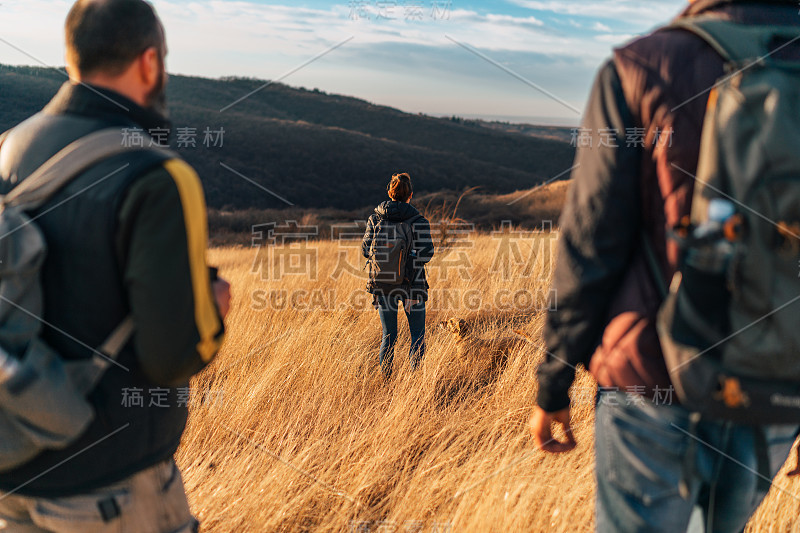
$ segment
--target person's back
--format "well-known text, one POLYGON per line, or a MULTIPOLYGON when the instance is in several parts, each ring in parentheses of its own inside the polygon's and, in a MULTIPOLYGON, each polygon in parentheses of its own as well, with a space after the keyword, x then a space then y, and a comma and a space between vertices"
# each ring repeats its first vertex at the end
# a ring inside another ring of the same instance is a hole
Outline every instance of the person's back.
POLYGON ((390 199, 377 206, 374 213, 369 217, 362 245, 362 254, 368 261, 370 274, 366 289, 373 295, 373 306, 378 310, 383 332, 379 356, 379 364, 386 377, 391 377, 395 343, 397 338, 397 314, 401 300, 407 318, 412 339, 409 355, 412 369, 416 369, 425 352, 425 326, 426 304, 429 289, 424 266, 433 258, 434 250, 429 221, 410 203, 413 193, 410 176, 406 173, 394 174, 387 188, 390 199))
MULTIPOLYGON (((172 531, 194 528, 173 457, 186 423, 190 377, 209 363, 219 349, 223 334, 222 318, 227 311, 227 284, 220 280, 213 288, 205 258, 207 234, 202 187, 193 169, 183 161, 155 150, 112 156, 79 175, 32 214, 43 233, 49 249, 42 272, 44 294, 43 339, 65 359, 87 358, 127 315, 134 317, 134 336, 88 398, 97 412, 94 421, 79 439, 64 449, 46 451, 14 470, 0 473, 0 518, 27 530, 80 531, 103 524, 111 530, 172 531)), ((119 128, 122 143, 127 132, 170 128, 163 114, 165 44, 162 27, 150 5, 139 0, 77 1, 67 20, 68 67, 72 78, 43 111, 12 130, 0 149, 0 192, 6 193, 71 141, 104 128, 119 128)))
MULTIPOLYGON (((690 212, 708 92, 724 74, 722 57, 701 38, 682 29, 658 31, 616 50, 613 59, 600 70, 582 125, 592 134, 592 146, 578 149, 574 181, 562 218, 560 250, 554 285, 559 297, 558 310, 549 314, 545 337, 549 353, 539 370, 538 406, 530 423, 537 445, 548 451, 565 451, 575 444, 554 441, 548 427, 553 421, 568 425, 569 389, 578 363, 590 369, 602 389, 598 397, 596 436, 598 496, 598 530, 609 531, 686 529, 694 503, 709 511, 717 531, 738 531, 765 493, 752 473, 734 466, 719 464, 719 457, 702 442, 722 450, 758 472, 757 447, 758 433, 749 428, 708 419, 695 426, 686 409, 677 404, 655 329, 655 320, 661 299, 642 238, 647 239, 666 284, 678 268, 678 248, 667 239, 667 229, 677 226, 690 212), (716 492, 716 509, 709 503, 709 494, 716 492), (695 450, 696 465, 684 459, 695 450), (717 477, 707 473, 718 467, 717 477)), ((795 3, 703 0, 694 2, 682 16, 705 14, 744 24, 800 25, 795 3)), ((796 427, 768 428, 772 476, 787 455, 796 431, 796 427)), ((775 52, 782 57, 800 59, 800 47, 789 46, 775 52)))

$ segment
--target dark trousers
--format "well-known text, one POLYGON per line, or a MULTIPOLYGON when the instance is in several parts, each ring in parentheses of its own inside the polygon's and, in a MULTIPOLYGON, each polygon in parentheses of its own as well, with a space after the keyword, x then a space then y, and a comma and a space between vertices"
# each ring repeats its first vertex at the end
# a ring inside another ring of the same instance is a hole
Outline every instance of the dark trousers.
MULTIPOLYGON (((397 297, 379 295, 377 299, 377 305, 383 332, 382 341, 379 356, 379 363, 386 378, 391 376, 395 345, 398 333, 398 313, 401 299, 397 297)), ((409 355, 412 370, 416 369, 424 355, 425 345, 425 302, 421 300, 404 310, 408 321, 411 337, 411 344, 409 355)))

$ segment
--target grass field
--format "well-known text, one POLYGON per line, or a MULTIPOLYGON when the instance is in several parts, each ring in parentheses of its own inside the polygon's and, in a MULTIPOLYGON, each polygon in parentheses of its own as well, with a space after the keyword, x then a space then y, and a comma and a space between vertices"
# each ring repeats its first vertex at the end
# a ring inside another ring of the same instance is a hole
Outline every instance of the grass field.
MULTIPOLYGON (((592 379, 582 371, 573 389, 573 422, 579 447, 566 455, 547 455, 535 449, 526 427, 536 390, 535 370, 543 354, 541 338, 556 233, 545 232, 512 236, 472 235, 438 254, 428 271, 432 290, 428 314, 427 356, 416 374, 408 370, 408 331, 399 338, 393 376, 387 383, 376 369, 381 326, 366 294, 358 249, 332 241, 301 243, 291 248, 215 248, 209 259, 233 285, 234 303, 227 320, 227 343, 213 364, 194 380, 196 395, 178 458, 194 513, 208 532, 277 531, 579 531, 592 531, 594 497, 592 379), (460 359, 450 334, 435 327, 438 322, 455 316, 473 320, 485 338, 513 335, 512 329, 521 329, 533 338, 513 351, 501 375, 492 375, 481 361, 460 359), (349 262, 338 280, 330 275, 349 262)), ((791 531, 799 511, 800 482, 782 476, 752 522, 749 531, 791 531)))

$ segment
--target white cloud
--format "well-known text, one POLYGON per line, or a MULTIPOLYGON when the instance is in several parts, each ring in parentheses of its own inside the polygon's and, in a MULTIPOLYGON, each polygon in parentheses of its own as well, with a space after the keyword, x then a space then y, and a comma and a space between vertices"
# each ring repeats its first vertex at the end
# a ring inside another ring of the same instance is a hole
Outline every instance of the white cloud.
POLYGON ((487 14, 486 19, 491 22, 503 23, 507 23, 511 25, 521 25, 542 26, 545 24, 534 17, 524 17, 524 18, 507 15, 487 14))
MULTIPOLYGON (((392 20, 378 20, 372 11, 369 20, 352 20, 349 3, 341 1, 326 8, 306 8, 289 5, 265 5, 252 0, 152 0, 166 27, 170 54, 167 61, 170 72, 211 77, 234 75, 274 79, 334 44, 353 36, 351 41, 288 78, 287 83, 360 96, 386 104, 425 111, 432 100, 456 114, 487 107, 490 99, 494 114, 539 114, 570 114, 510 76, 455 45, 445 35, 466 44, 505 64, 514 70, 576 104, 583 100, 595 68, 611 53, 611 46, 620 44, 655 20, 665 20, 675 13, 676 0, 666 0, 668 6, 622 0, 562 1, 510 0, 517 4, 555 14, 542 16, 537 12, 515 16, 497 10, 487 14, 468 9, 451 9, 446 20, 434 20, 427 12, 422 20, 405 20, 400 11, 392 20), (620 27, 620 19, 631 22, 620 27), (379 56, 369 52, 380 50, 379 56)), ((49 65, 63 65, 63 22, 73 0, 0 0, 0 37, 49 65)), ((35 64, 31 58, 0 42, 0 63, 35 64)))
POLYGON ((68 11, 73 2, 68 0, 54 0, 50 1, 36 0, 3 2, 0 6, 0 37, 19 49, 19 51, 4 43, 0 43, 0 63, 39 65, 43 63, 47 65, 63 65, 64 61, 63 25, 68 11))
POLYGON ((607 43, 613 46, 618 46, 638 36, 634 34, 603 34, 595 36, 595 40, 602 43, 607 43))
MULTIPOLYGON (((406 21, 401 15, 389 20, 376 21, 373 13, 370 20, 351 20, 352 11, 347 4, 333 5, 325 10, 282 5, 266 5, 244 0, 231 1, 215 0, 206 2, 171 0, 154 0, 154 4, 165 24, 170 48, 169 66, 181 72, 208 75, 254 74, 255 67, 260 67, 262 76, 276 75, 274 71, 297 63, 352 35, 354 39, 346 47, 391 43, 441 47, 454 45, 445 38, 445 34, 484 51, 513 51, 583 59, 590 64, 596 63, 610 51, 587 46, 592 37, 574 32, 565 33, 547 25, 538 17, 494 13, 484 14, 464 9, 451 9, 448 20, 434 20, 427 16, 421 21, 406 21)), ((63 21, 72 2, 68 0, 19 0, 3 4, 0 19, 0 36, 48 64, 63 65, 63 21)), ((0 43, 0 63, 34 63, 31 59, 0 43)), ((594 29, 608 34, 612 30, 599 22, 594 29)), ((514 0, 519 3, 563 5, 556 2, 530 2, 514 0)))
POLYGON ((688 4, 685 0, 558 0, 508 0, 513 4, 533 10, 550 12, 564 15, 579 16, 607 19, 615 19, 640 25, 649 26, 666 22, 678 14, 681 9, 688 4))

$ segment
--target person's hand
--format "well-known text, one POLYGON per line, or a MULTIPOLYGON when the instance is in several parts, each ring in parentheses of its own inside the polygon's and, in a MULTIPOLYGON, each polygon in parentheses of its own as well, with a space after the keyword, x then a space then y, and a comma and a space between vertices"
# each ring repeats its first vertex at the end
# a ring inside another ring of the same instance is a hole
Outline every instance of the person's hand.
POLYGON ((222 278, 218 278, 212 282, 213 292, 221 318, 224 319, 228 313, 230 306, 231 297, 230 288, 230 284, 222 278))
POLYGON ((403 302, 404 310, 407 312, 411 310, 412 306, 416 305, 421 302, 419 301, 421 300, 415 300, 405 299, 403 302))
POLYGON ((531 431, 536 447, 544 451, 554 453, 566 452, 575 448, 576 444, 570 423, 570 411, 569 407, 553 413, 547 413, 541 407, 536 406, 529 422, 531 431), (566 439, 564 442, 560 442, 553 437, 551 427, 553 423, 559 424, 563 427, 566 439))

